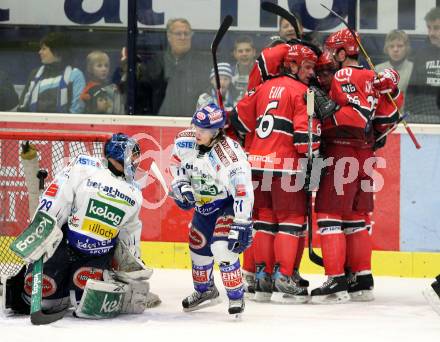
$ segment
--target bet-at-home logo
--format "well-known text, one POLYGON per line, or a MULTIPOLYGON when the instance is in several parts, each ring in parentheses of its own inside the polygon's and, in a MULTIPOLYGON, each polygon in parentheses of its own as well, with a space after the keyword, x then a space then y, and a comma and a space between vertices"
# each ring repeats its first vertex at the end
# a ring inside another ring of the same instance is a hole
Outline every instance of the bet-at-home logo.
POLYGON ((125 212, 113 206, 100 201, 94 199, 90 199, 86 213, 86 216, 96 219, 111 225, 115 227, 119 226, 122 220, 125 215, 125 212))

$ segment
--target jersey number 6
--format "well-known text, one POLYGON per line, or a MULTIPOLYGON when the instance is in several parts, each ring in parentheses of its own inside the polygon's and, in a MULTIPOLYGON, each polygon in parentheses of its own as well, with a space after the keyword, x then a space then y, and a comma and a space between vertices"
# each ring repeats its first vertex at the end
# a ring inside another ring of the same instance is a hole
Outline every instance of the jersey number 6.
POLYGON ((263 139, 268 137, 272 132, 274 127, 274 118, 272 114, 271 115, 270 110, 275 109, 279 106, 278 105, 279 101, 273 101, 269 102, 262 117, 256 130, 256 132, 259 138, 263 139))

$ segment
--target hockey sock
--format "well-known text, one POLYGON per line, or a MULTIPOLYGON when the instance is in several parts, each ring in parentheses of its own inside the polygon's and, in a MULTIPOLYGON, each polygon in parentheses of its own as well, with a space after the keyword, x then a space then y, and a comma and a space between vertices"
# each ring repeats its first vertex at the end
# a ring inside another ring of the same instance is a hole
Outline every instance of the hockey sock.
POLYGON ((243 270, 248 271, 246 272, 254 273, 256 272, 255 267, 254 247, 254 244, 251 244, 243 253, 243 264, 242 266, 243 270))
POLYGON ((344 233, 340 232, 341 233, 337 233, 321 235, 321 245, 323 258, 324 262, 325 274, 330 276, 335 275, 339 275, 344 274, 344 267, 346 251, 346 245, 344 233))
POLYGON ((371 262, 372 248, 371 237, 366 229, 355 232, 351 234, 346 234, 347 254, 347 262, 350 267, 352 272, 358 272, 367 270, 371 270, 371 262))
POLYGON ((305 236, 303 235, 299 236, 298 245, 296 256, 295 258, 294 269, 299 269, 303 254, 305 246, 305 236))
POLYGON ((266 273, 271 274, 273 269, 274 263, 274 235, 272 234, 261 231, 257 231, 253 243, 254 247, 255 263, 258 264, 266 264, 265 271, 266 273))
POLYGON ((274 240, 275 263, 279 264, 279 269, 282 274, 286 276, 291 276, 293 272, 293 268, 295 263, 295 259, 297 254, 298 245, 299 241, 299 237, 289 234, 281 233, 277 233, 274 240))
POLYGON ((240 262, 238 258, 235 263, 231 264, 227 263, 221 263, 219 266, 220 271, 223 284, 226 290, 228 298, 234 300, 243 298, 244 291, 243 286, 242 275, 240 267, 240 262))
POLYGON ((206 265, 198 265, 192 264, 192 274, 194 286, 194 289, 199 292, 204 292, 214 285, 213 274, 213 262, 206 265))

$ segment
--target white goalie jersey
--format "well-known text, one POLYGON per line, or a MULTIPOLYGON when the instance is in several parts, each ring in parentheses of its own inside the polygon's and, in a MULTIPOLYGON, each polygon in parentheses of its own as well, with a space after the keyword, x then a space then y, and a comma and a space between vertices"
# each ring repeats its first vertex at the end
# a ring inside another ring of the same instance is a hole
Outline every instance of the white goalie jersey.
POLYGON ((47 212, 57 219, 58 226, 63 228, 67 237, 68 244, 81 253, 92 255, 100 255, 108 253, 115 245, 117 237, 124 241, 134 255, 140 256, 139 242, 142 226, 138 216, 142 202, 142 195, 138 188, 119 177, 114 176, 108 168, 102 163, 101 159, 85 155, 80 155, 75 158, 59 173, 41 196, 39 203, 38 210, 47 212))
POLYGON ((196 143, 194 130, 188 129, 179 133, 176 138, 171 159, 171 170, 174 180, 180 180, 190 182, 195 194, 196 204, 195 210, 201 214, 208 215, 216 211, 223 206, 224 202, 233 199, 234 205, 235 218, 240 220, 247 221, 251 220, 254 197, 250 165, 244 152, 237 142, 227 137, 220 138, 208 152, 202 153, 196 143))

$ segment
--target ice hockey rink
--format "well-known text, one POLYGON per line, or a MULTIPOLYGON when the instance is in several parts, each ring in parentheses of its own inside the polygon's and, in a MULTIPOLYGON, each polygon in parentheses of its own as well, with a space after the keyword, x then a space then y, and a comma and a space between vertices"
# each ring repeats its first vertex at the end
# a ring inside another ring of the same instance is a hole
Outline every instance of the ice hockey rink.
MULTIPOLYGON (((339 305, 279 305, 247 301, 245 312, 240 319, 231 318, 227 313, 227 299, 223 291, 221 304, 190 313, 184 313, 181 308, 181 299, 192 291, 191 270, 157 269, 151 280, 152 290, 160 295, 163 303, 154 309, 148 309, 141 315, 124 315, 114 319, 97 321, 73 318, 70 312, 61 320, 46 326, 33 326, 27 316, 0 317, 0 340, 5 342, 54 341, 66 342, 75 341, 98 341, 102 342, 115 341, 127 342, 138 341, 261 341, 277 339, 288 341, 371 341, 440 341, 440 317, 427 303, 422 294, 423 289, 431 283, 431 279, 386 277, 376 277, 375 292, 376 300, 368 303, 351 303, 339 305)), ((319 286, 324 278, 319 275, 307 275, 312 287, 319 286)), ((221 290, 219 274, 216 274, 216 283, 221 290)))

